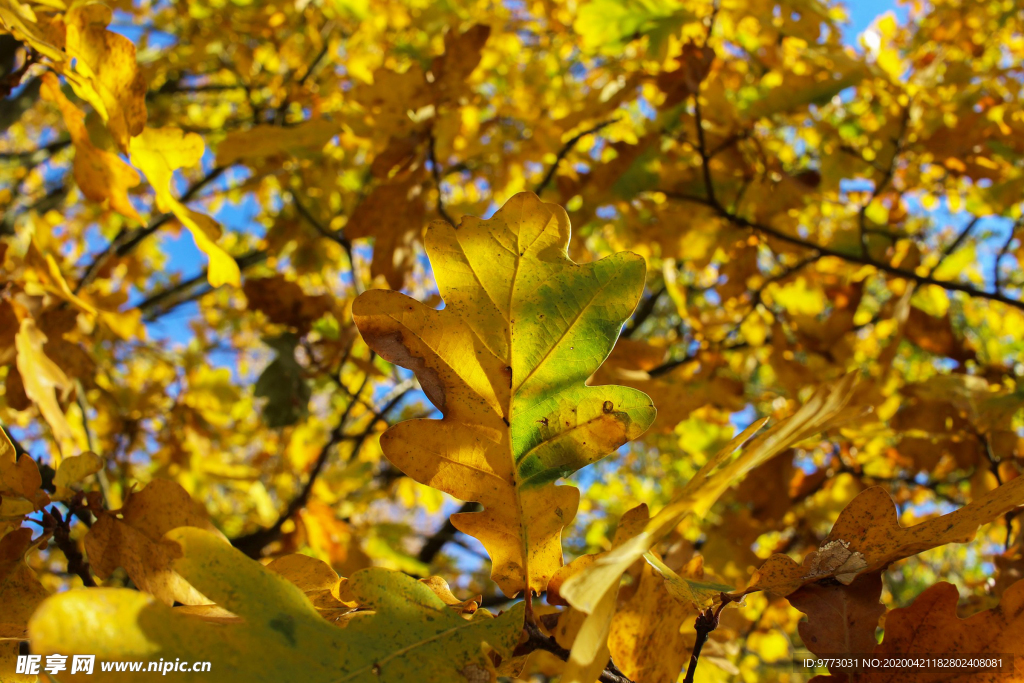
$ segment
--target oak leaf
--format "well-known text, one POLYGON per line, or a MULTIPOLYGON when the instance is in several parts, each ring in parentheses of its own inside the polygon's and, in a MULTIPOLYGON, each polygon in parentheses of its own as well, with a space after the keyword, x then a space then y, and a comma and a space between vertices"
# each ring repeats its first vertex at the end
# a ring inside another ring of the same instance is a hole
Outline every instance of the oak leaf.
POLYGON ((979 527, 1024 503, 1024 477, 1018 477, 978 498, 958 510, 909 527, 899 525, 897 508, 889 493, 882 487, 876 486, 863 491, 843 510, 828 536, 817 551, 811 552, 800 565, 787 555, 777 554, 770 557, 755 573, 744 593, 762 590, 781 595, 789 595, 803 585, 831 578, 848 585, 860 574, 879 570, 896 561, 945 544, 969 542, 979 527))
POLYGON ((144 222, 128 198, 128 191, 139 184, 140 180, 137 172, 113 153, 97 148, 92 142, 85 124, 85 115, 61 92, 58 78, 52 72, 42 75, 41 97, 58 105, 75 148, 73 172, 76 183, 86 198, 99 203, 107 202, 111 208, 138 223, 144 222))
MULTIPOLYGON (((43 654, 74 652, 95 653, 100 661, 148 659, 209 661, 216 680, 252 683, 303 680, 307 683, 436 681, 494 681, 492 657, 507 658, 519 639, 524 609, 521 603, 497 617, 481 612, 467 619, 449 607, 427 586, 398 572, 377 567, 358 571, 346 583, 347 590, 364 609, 349 616, 341 628, 323 619, 300 588, 249 558, 214 535, 196 528, 179 528, 168 533, 165 541, 180 549, 173 568, 240 621, 215 622, 176 610, 139 591, 103 588, 65 592, 46 601, 33 616, 28 628, 35 652, 43 654), (91 628, 99 609, 105 616, 103 629, 91 628)), ((101 672, 97 664, 95 674, 97 681, 143 681, 150 673, 101 672)), ((177 673, 183 682, 209 679, 210 673, 177 673)))
POLYGON ((62 453, 69 453, 74 449, 75 443, 73 434, 58 400, 58 393, 62 399, 66 399, 73 387, 72 382, 58 366, 42 351, 47 338, 38 328, 32 318, 25 318, 21 322, 15 341, 17 352, 17 368, 24 384, 24 390, 27 397, 38 406, 40 413, 49 425, 62 453))
POLYGON ((75 62, 75 71, 84 78, 80 79, 69 73, 69 82, 78 95, 93 105, 103 118, 121 151, 127 151, 130 138, 142 132, 147 116, 145 100, 147 84, 142 72, 137 68, 135 47, 131 40, 124 36, 106 29, 113 16, 112 10, 102 3, 90 2, 72 6, 65 15, 67 53, 75 62))
POLYGON ((86 452, 81 455, 64 458, 58 467, 53 482, 56 490, 52 498, 56 500, 65 500, 75 493, 70 487, 102 469, 104 462, 102 458, 93 452, 86 452))
POLYGON ((374 238, 374 247, 370 271, 372 277, 383 276, 392 289, 400 289, 407 274, 415 264, 416 254, 413 243, 419 240, 426 212, 426 198, 423 184, 427 177, 425 166, 415 165, 398 172, 392 177, 380 183, 358 204, 345 228, 345 234, 349 239, 374 238))
MULTIPOLYGON (((875 633, 880 618, 885 612, 885 607, 880 601, 882 587, 881 572, 860 574, 849 586, 838 582, 807 585, 788 596, 789 603, 808 616, 808 621, 799 623, 798 632, 808 650, 820 657, 841 657, 845 655, 863 655, 871 652, 877 644, 875 633)), ((830 666, 830 672, 838 671, 830 666)))
MULTIPOLYGON (((970 673, 966 667, 937 671, 916 671, 876 669, 860 669, 846 679, 852 683, 878 683, 897 680, 921 683, 1018 680, 1021 675, 1020 658, 1024 653, 1024 581, 1018 581, 1005 591, 998 606, 961 620, 957 614, 958 592, 956 587, 946 581, 934 584, 921 593, 908 607, 894 609, 886 613, 884 639, 870 652, 873 657, 884 658, 970 655, 976 657, 1005 655, 1001 672, 970 673)), ((826 683, 838 677, 819 676, 812 679, 818 683, 826 683)))
POLYGON ((220 166, 227 166, 241 161, 282 155, 286 154, 296 156, 320 154, 324 147, 341 130, 337 123, 321 119, 307 121, 287 128, 279 126, 266 125, 258 125, 248 129, 229 133, 217 147, 216 163, 220 166))
POLYGON ((36 462, 26 453, 19 458, 13 445, 4 429, 0 426, 0 495, 8 495, 13 494, 32 501, 43 482, 36 462))
POLYGON ((454 514, 451 519, 456 528, 482 541, 492 559, 492 577, 508 596, 526 589, 541 593, 561 563, 560 530, 574 518, 580 496, 576 488, 552 484, 639 436, 653 422, 655 410, 646 394, 618 386, 585 386, 585 381, 608 356, 622 323, 635 308, 643 287, 645 268, 642 258, 623 252, 591 264, 577 265, 568 259, 569 223, 565 211, 526 192, 514 196, 489 221, 466 217, 458 228, 436 221, 427 230, 425 243, 446 308, 437 311, 398 292, 373 290, 360 295, 353 304, 353 317, 366 343, 385 359, 414 371, 430 401, 443 412, 443 420, 410 420, 391 427, 380 439, 387 458, 410 477, 463 500, 483 503, 483 512, 454 514))
POLYGON ((174 556, 173 549, 161 541, 165 533, 178 527, 189 526, 215 530, 209 521, 205 509, 198 503, 177 483, 169 480, 155 479, 140 491, 131 493, 120 510, 112 512, 102 511, 85 537, 84 543, 88 558, 96 575, 105 580, 118 566, 123 567, 137 587, 169 605, 175 602, 190 605, 204 604, 210 602, 171 567, 174 556))
POLYGON ((161 211, 173 213, 191 233, 197 247, 209 257, 208 280, 214 288, 225 284, 240 285, 240 270, 234 259, 216 243, 221 233, 219 225, 210 217, 188 208, 174 196, 172 189, 174 171, 180 168, 193 166, 199 163, 204 153, 204 145, 201 137, 194 133, 186 134, 175 128, 146 128, 141 134, 131 140, 131 161, 145 173, 156 194, 156 205, 161 211))
POLYGON ((6 639, 20 640, 25 638, 28 619, 36 608, 50 594, 39 581, 35 572, 25 563, 24 556, 32 548, 32 531, 28 528, 19 528, 0 538, 0 604, 4 605, 0 613, 0 642, 6 639))

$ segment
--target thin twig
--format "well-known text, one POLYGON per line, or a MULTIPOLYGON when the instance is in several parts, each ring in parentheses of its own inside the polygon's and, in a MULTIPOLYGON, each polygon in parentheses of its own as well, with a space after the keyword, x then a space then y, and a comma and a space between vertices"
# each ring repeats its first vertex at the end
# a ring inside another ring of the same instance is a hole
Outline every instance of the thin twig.
POLYGON ((721 597, 721 603, 717 609, 709 608, 700 613, 695 621, 696 633, 696 638, 686 675, 683 683, 693 683, 697 665, 701 651, 711 632, 718 627, 721 610, 734 599, 722 592, 721 597))
POLYGON ((1000 293, 1002 290, 1001 269, 1001 260, 1008 254, 1018 228, 1024 226, 1024 219, 1020 219, 1012 226, 1006 239, 996 256, 993 263, 993 275, 995 292, 1000 293))
MULTIPOLYGON (((446 544, 455 538, 457 531, 449 516, 444 525, 425 541, 418 553, 417 558, 419 562, 429 565, 446 544)), ((479 503, 468 502, 463 504, 455 514, 476 512, 482 509, 479 503)))
POLYGON ((974 216, 959 233, 955 239, 942 251, 937 262, 929 269, 928 274, 930 277, 941 266, 945 259, 959 248, 964 241, 970 234, 981 218, 980 216, 974 216))
MULTIPOLYGON (((122 228, 104 250, 97 255, 85 269, 73 291, 77 294, 95 278, 99 271, 112 256, 123 257, 132 251, 138 244, 161 228, 173 218, 173 213, 164 213, 152 220, 146 227, 133 230, 128 228, 122 228)), ((209 171, 203 178, 192 184, 178 201, 183 204, 187 203, 204 187, 218 178, 226 171, 228 167, 216 166, 209 171)))
MULTIPOLYGON (((291 501, 273 526, 231 540, 233 545, 251 557, 257 558, 264 547, 278 539, 281 535, 283 525, 307 504, 316 481, 327 462, 331 451, 335 445, 344 439, 344 428, 350 413, 357 401, 353 400, 348 404, 328 440, 322 448, 303 488, 291 501)), ((385 420, 387 413, 404 398, 406 392, 402 391, 393 396, 374 416, 370 423, 359 436, 352 447, 351 453, 357 453, 378 422, 385 420)), ((353 395, 359 396, 368 383, 369 375, 365 375, 359 389, 353 395)))
POLYGON ((894 276, 909 280, 921 285, 936 285, 948 290, 961 292, 973 297, 999 302, 1024 311, 1024 302, 1004 295, 1000 292, 987 292, 963 283, 936 279, 930 276, 919 275, 915 272, 873 259, 866 255, 857 255, 824 246, 791 234, 786 233, 776 228, 752 221, 732 213, 708 199, 666 191, 662 191, 668 198, 701 204, 711 208, 722 217, 737 225, 748 228, 772 238, 797 246, 816 251, 823 257, 832 257, 851 263, 870 266, 894 276))
POLYGON ((96 583, 91 573, 90 566, 78 548, 77 544, 70 536, 70 527, 72 514, 70 510, 64 517, 54 505, 50 510, 43 512, 43 528, 52 531, 54 542, 64 555, 67 561, 68 572, 78 575, 86 587, 96 587, 96 583))
POLYGON ((536 195, 541 195, 553 179, 556 172, 560 164, 569 153, 582 138, 595 133, 612 124, 618 121, 618 118, 612 118, 579 133, 568 140, 558 152, 555 160, 550 167, 542 180, 536 187, 534 191, 536 195))
POLYGON ((894 151, 888 166, 885 170, 882 177, 872 191, 869 201, 864 203, 858 213, 859 236, 862 255, 868 255, 866 220, 866 212, 868 207, 887 187, 893 178, 898 160, 901 154, 904 136, 906 132, 910 114, 910 106, 903 109, 899 131, 894 141, 894 151))

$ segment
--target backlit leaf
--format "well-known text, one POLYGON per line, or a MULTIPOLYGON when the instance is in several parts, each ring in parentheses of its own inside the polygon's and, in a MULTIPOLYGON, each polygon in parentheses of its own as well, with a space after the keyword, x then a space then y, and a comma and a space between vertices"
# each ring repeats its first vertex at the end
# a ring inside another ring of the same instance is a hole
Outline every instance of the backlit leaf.
POLYGON ((584 383, 610 352, 621 324, 635 307, 643 285, 644 261, 631 254, 618 254, 592 264, 578 265, 568 259, 569 223, 563 209, 525 193, 514 197, 489 221, 466 217, 458 228, 435 221, 426 232, 426 245, 446 307, 436 311, 398 292, 372 291, 359 296, 353 307, 355 321, 366 342, 384 358, 413 370, 430 400, 444 413, 443 420, 412 420, 391 428, 380 440, 386 456, 409 476, 464 500, 484 503, 484 511, 452 516, 455 527, 481 540, 492 559, 492 577, 508 596, 528 588, 539 593, 561 564, 560 530, 575 516, 579 495, 575 488, 553 484, 643 433, 656 415, 648 397, 639 391, 615 386, 585 387, 584 383))

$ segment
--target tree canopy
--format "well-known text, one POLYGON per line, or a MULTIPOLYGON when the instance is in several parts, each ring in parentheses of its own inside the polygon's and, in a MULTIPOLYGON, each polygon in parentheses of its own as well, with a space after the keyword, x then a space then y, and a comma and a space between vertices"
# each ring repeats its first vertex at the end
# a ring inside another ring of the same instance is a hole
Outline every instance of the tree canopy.
MULTIPOLYGON (((1024 535, 1018 515, 1024 494, 1024 17, 1016 0, 915 0, 879 16, 857 36, 844 4, 823 0, 542 0, 435 2, 422 0, 0 0, 0 649, 0 681, 74 680, 69 671, 19 671, 18 655, 97 654, 97 661, 210 661, 211 671, 167 674, 183 681, 536 681, 636 683, 786 680, 800 656, 1024 656, 1024 535)), ((893 673, 834 664, 816 669, 823 679, 870 681, 893 673)), ((149 675, 96 668, 96 680, 138 681, 149 675)), ((934 680, 935 672, 908 671, 900 679, 934 680)))

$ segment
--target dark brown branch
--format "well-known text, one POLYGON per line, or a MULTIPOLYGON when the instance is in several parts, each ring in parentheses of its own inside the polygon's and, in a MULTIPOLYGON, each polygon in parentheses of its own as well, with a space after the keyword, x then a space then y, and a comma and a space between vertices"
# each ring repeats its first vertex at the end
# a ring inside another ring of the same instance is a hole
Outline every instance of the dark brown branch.
POLYGON ((996 256, 993 263, 994 288, 997 293, 1002 292, 1002 283, 1000 267, 1002 259, 1007 255, 1014 240, 1017 229, 1024 225, 1024 219, 1020 219, 1012 226, 1006 239, 996 256))
POLYGON ((891 275, 915 282, 920 285, 935 285, 951 291, 958 291, 973 297, 999 302, 1024 311, 1024 302, 1006 296, 999 292, 987 292, 963 283, 936 279, 930 276, 922 276, 913 271, 908 270, 875 260, 863 254, 858 255, 836 250, 784 232, 773 227, 754 222, 730 212, 723 207, 704 198, 685 195, 668 191, 662 191, 668 198, 701 204, 711 208, 722 217, 739 226, 751 229, 774 239, 817 252, 821 257, 834 257, 850 263, 870 266, 891 275))
MULTIPOLYGON (((180 300, 173 300, 168 306, 160 307, 164 302, 207 282, 209 269, 205 269, 193 277, 155 292, 138 304, 136 308, 146 314, 145 321, 150 322, 173 310, 179 306, 189 301, 200 298, 214 290, 208 285, 189 296, 180 300)), ((235 258, 236 263, 241 272, 266 260, 268 253, 264 250, 255 250, 235 258)))
MULTIPOLYGON (((457 532, 449 517, 441 528, 426 540, 426 541, 419 551, 417 558, 419 562, 429 565, 445 545, 454 539, 457 532)), ((479 503, 471 502, 467 502, 462 505, 456 514, 461 513, 477 512, 482 509, 479 503)))
POLYGON ((683 683, 693 683, 697 665, 701 651, 711 632, 717 628, 721 612, 732 599, 722 592, 721 597, 722 602, 717 609, 709 608, 700 613, 695 621, 696 637, 691 657, 685 678, 683 683))
POLYGON ((909 120, 910 110, 909 106, 903 110, 899 132, 894 141, 894 151, 889 164, 885 170, 882 177, 876 185, 872 192, 869 200, 860 209, 858 215, 859 235, 862 254, 866 256, 868 252, 867 244, 866 213, 868 207, 887 187, 892 180, 900 156, 904 138, 909 120))
POLYGON ((667 287, 663 285, 660 289, 653 293, 646 299, 641 302, 630 320, 627 329, 623 332, 621 336, 626 338, 631 337, 646 320, 652 315, 660 297, 667 291, 667 287))
MULTIPOLYGON (((569 659, 570 651, 560 646, 554 638, 543 634, 536 624, 528 622, 524 626, 524 630, 527 635, 527 640, 519 645, 514 651, 513 656, 522 656, 537 650, 544 650, 565 661, 569 659)), ((601 674, 598 680, 604 683, 633 683, 631 679, 625 676, 610 660, 608 665, 601 674)))
POLYGON ((941 265, 947 257, 957 250, 970 234, 981 218, 980 216, 975 216, 970 220, 957 236, 954 241, 944 248, 938 260, 934 266, 929 269, 928 275, 932 275, 941 265))
MULTIPOLYGON (((329 37, 334 28, 334 21, 328 21, 321 30, 320 36, 323 43, 322 48, 314 58, 302 76, 296 82, 296 87, 302 88, 329 50, 329 37)), ((274 123, 277 125, 284 125, 288 107, 291 102, 287 94, 274 113, 274 123)))
POLYGON ((616 122, 619 118, 613 118, 600 123, 589 129, 582 131, 568 140, 558 152, 555 160, 549 168, 541 182, 535 187, 535 194, 541 195, 553 179, 560 164, 569 153, 582 138, 595 133, 616 122))
POLYGON ((295 191, 290 191, 289 194, 299 214, 322 236, 340 245, 343 249, 346 255, 354 287, 357 293, 361 293, 361 287, 357 278, 351 242, 344 235, 343 230, 332 231, 320 222, 299 199, 295 191))
POLYGON ((694 93, 694 103, 695 123, 698 140, 698 152, 701 158, 701 167, 705 185, 705 191, 707 195, 708 201, 717 206, 718 203, 715 197, 713 180, 711 175, 710 166, 710 155, 707 148, 703 124, 702 112, 699 101, 699 93, 694 93))
MULTIPOLYGON (((258 558, 264 547, 280 538, 284 524, 307 504, 316 481, 327 462, 331 451, 336 444, 344 439, 344 429, 349 415, 357 400, 351 400, 331 433, 327 443, 322 447, 305 485, 271 527, 253 532, 233 539, 231 544, 251 557, 258 558)), ((391 398, 374 416, 370 423, 357 438, 352 448, 352 454, 357 453, 378 422, 384 420, 387 414, 406 395, 404 390, 391 398)), ((354 395, 358 397, 368 384, 369 376, 367 375, 354 395)))
POLYGON ((38 163, 37 158, 41 160, 47 156, 67 147, 71 144, 71 139, 63 139, 48 144, 33 150, 18 152, 6 152, 0 153, 0 161, 29 159, 31 162, 38 163))
MULTIPOLYGON (((131 252, 138 244, 161 228, 173 218, 173 213, 164 213, 152 220, 146 227, 133 230, 126 228, 122 228, 107 247, 91 261, 85 269, 81 278, 74 288, 76 294, 85 286, 91 283, 107 260, 113 256, 122 257, 131 252)), ((202 188, 216 180, 226 171, 227 167, 216 166, 201 179, 192 184, 179 200, 183 205, 191 200, 202 188)))
POLYGON ((342 230, 332 231, 322 224, 308 209, 299 199, 297 194, 290 190, 289 194, 299 213, 320 235, 342 246, 349 255, 351 251, 351 244, 344 234, 342 230))
POLYGON ((54 542, 64 555, 67 561, 68 572, 78 575, 86 587, 96 587, 96 583, 91 573, 90 566, 78 548, 77 544, 70 536, 70 528, 72 515, 70 511, 63 518, 60 512, 55 506, 43 512, 43 528, 52 532, 54 542))

